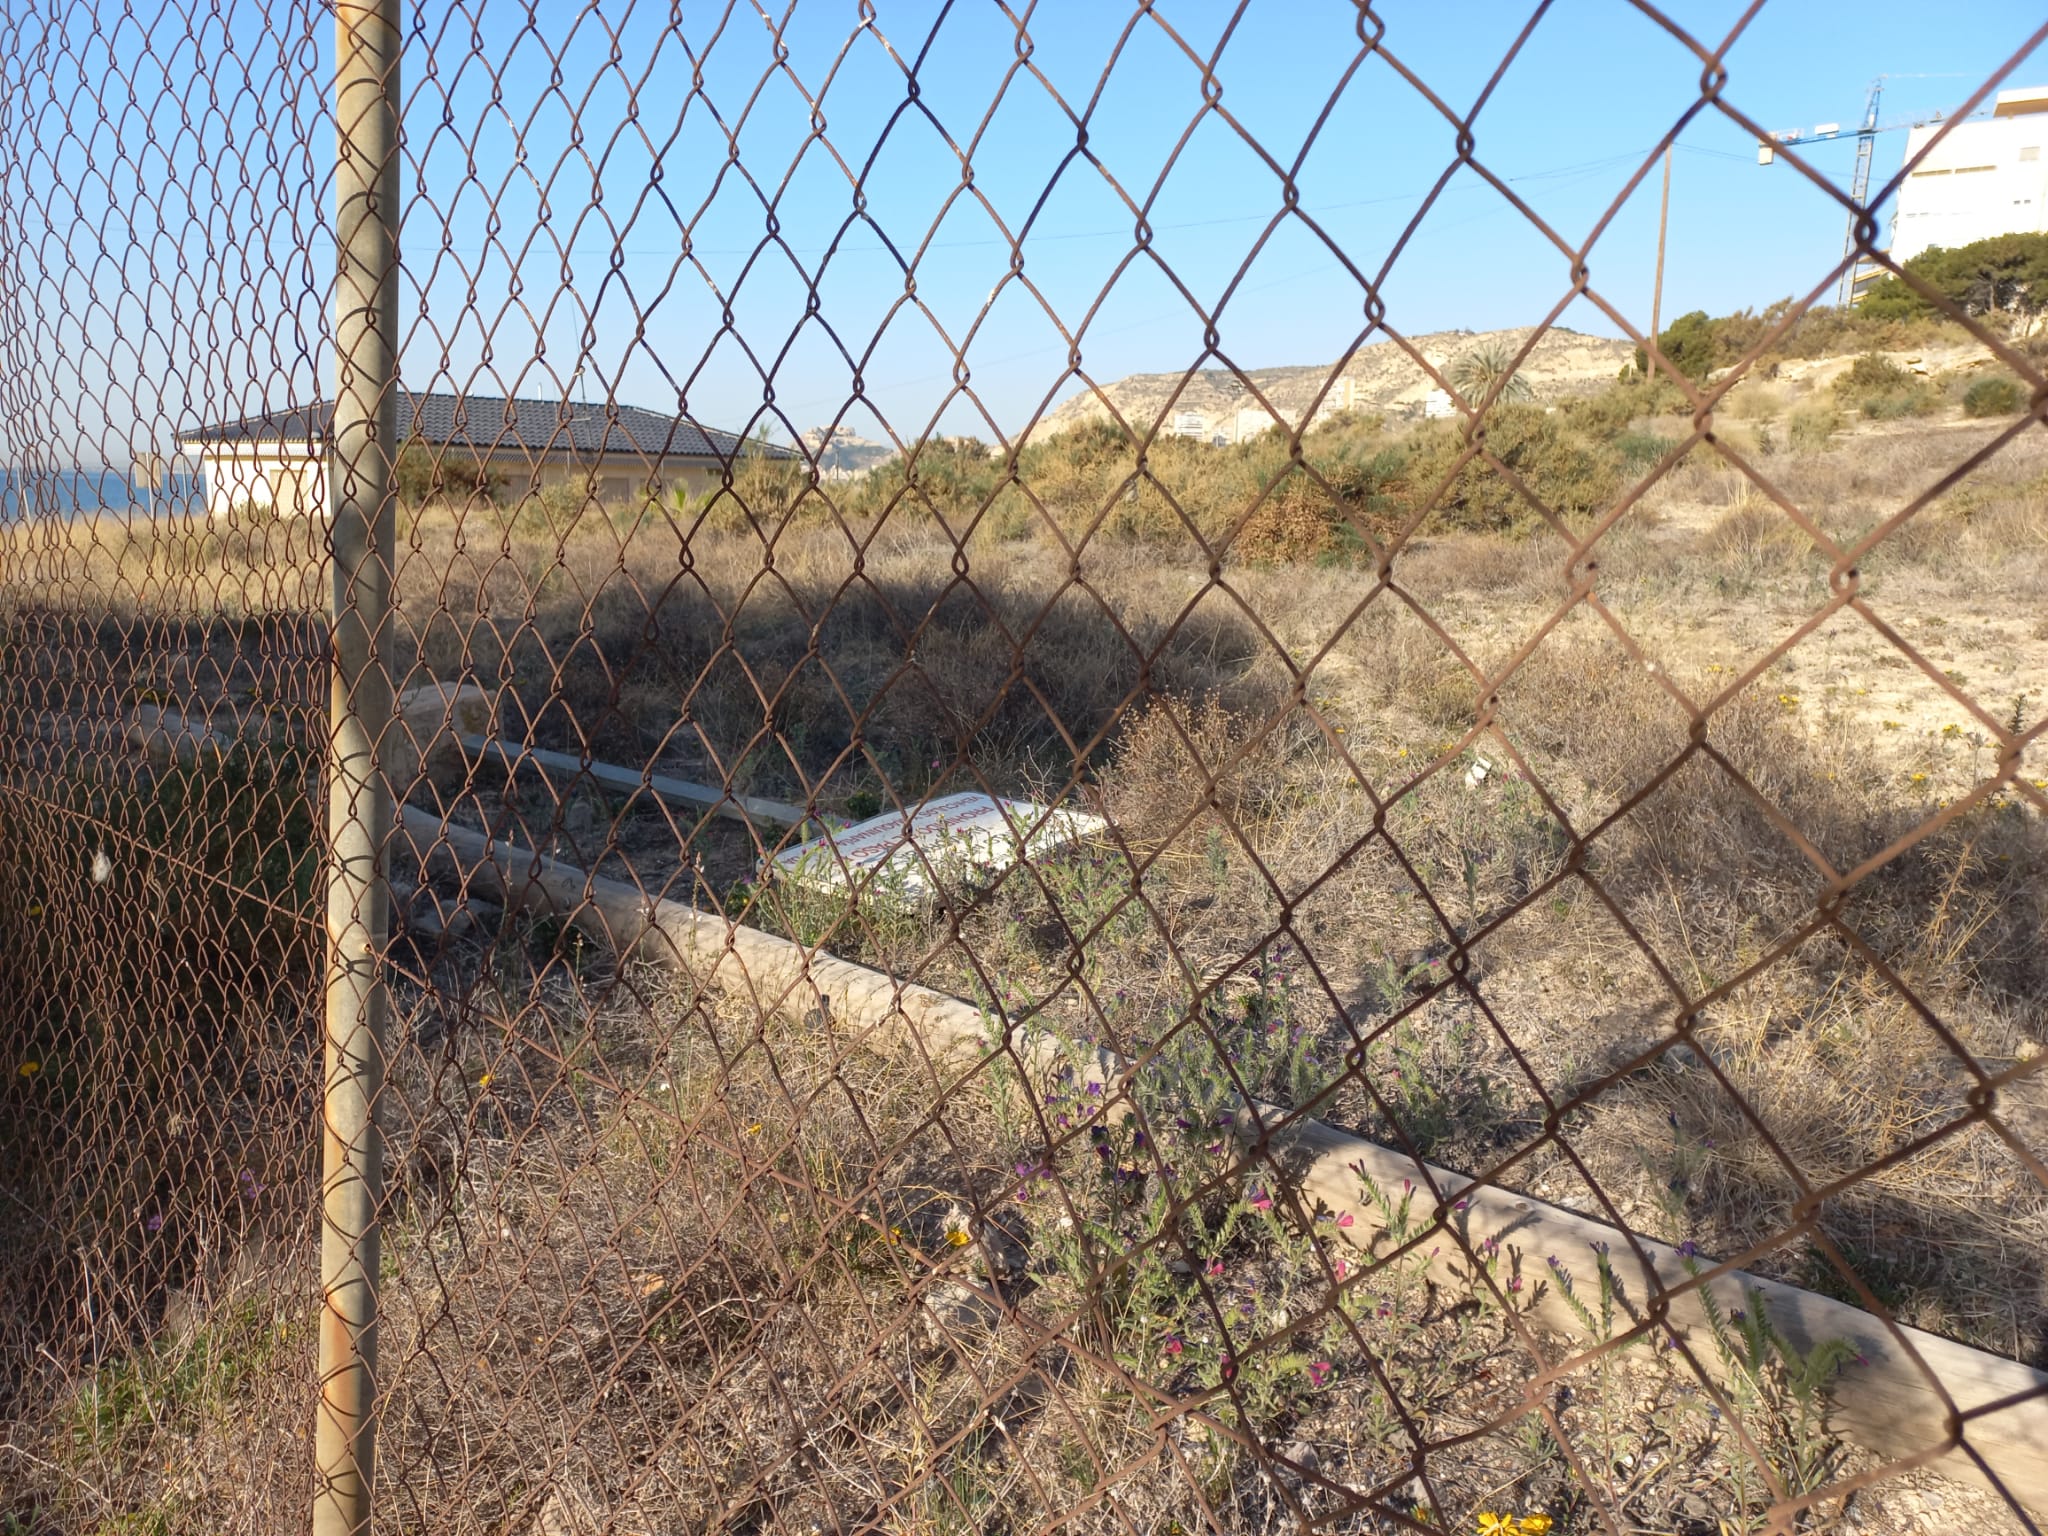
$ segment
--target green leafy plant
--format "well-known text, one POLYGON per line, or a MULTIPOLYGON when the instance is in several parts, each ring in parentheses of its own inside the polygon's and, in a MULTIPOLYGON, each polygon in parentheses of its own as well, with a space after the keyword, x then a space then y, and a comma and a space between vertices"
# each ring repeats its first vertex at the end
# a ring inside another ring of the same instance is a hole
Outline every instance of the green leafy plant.
POLYGON ((749 886, 734 911, 734 896, 728 896, 728 915, 760 924, 806 946, 823 946, 852 959, 897 960, 923 934, 929 898, 916 883, 919 868, 908 860, 892 859, 872 868, 841 867, 831 847, 821 845, 790 871, 777 871, 749 886))
POLYGON ((1198 1124, 1215 1124, 1238 1112, 1243 1102, 1237 1084, 1253 1096, 1299 1104, 1310 1102, 1335 1075, 1336 1067, 1323 1042, 1296 1022, 1291 996, 1292 980, 1283 957, 1261 960, 1254 969, 1249 990, 1230 1000, 1212 994, 1196 1018, 1186 1021, 1159 1046, 1138 1077, 1135 1090, 1149 1117, 1159 1121, 1189 1116, 1198 1124))
MULTIPOLYGON (((1749 1290, 1743 1310, 1726 1312, 1708 1285, 1697 1291, 1715 1350, 1725 1370, 1732 1406, 1778 1482, 1795 1498, 1825 1485, 1839 1466, 1843 1455, 1840 1439, 1827 1427, 1827 1390, 1841 1371, 1859 1358, 1853 1345, 1842 1338, 1823 1339, 1802 1352, 1773 1325, 1762 1290, 1749 1290)), ((1747 1532, 1752 1506, 1773 1496, 1742 1448, 1734 1447, 1728 1455, 1734 1505, 1747 1532)), ((1698 1261, 1689 1257, 1684 1261, 1689 1274, 1699 1274, 1698 1261)))
POLYGON ((1533 390, 1525 378, 1515 371, 1513 351, 1503 343, 1493 343, 1478 347, 1457 359, 1450 370, 1449 379, 1454 388, 1475 406, 1492 394, 1502 403, 1526 401, 1533 397, 1533 390))

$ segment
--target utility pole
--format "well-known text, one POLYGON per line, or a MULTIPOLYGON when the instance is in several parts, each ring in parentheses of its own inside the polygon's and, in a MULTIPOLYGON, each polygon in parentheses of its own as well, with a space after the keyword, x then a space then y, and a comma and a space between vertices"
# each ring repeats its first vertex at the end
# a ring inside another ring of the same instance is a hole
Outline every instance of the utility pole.
POLYGON ((1663 159, 1662 188, 1650 334, 1652 351, 1656 350, 1657 340, 1661 333, 1661 296, 1665 259, 1672 166, 1674 144, 1667 144, 1663 159))
POLYGON ((315 1536, 370 1536, 374 1479, 380 1224, 384 1179, 378 1103, 384 1079, 388 908, 387 860, 394 807, 380 764, 392 710, 390 599, 393 567, 400 198, 400 0, 335 0, 335 366, 329 488, 332 585, 328 822, 320 1316, 312 1530, 315 1536))

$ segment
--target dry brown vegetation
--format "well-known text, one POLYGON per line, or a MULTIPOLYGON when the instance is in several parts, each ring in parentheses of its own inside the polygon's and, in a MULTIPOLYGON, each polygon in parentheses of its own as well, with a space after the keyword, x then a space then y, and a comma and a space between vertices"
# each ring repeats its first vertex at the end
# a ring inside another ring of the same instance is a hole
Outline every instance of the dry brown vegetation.
MULTIPOLYGON (((1852 1299, 1852 1274, 1901 1320, 2034 1363, 2048 1359, 2048 1190, 1981 1123, 1884 1162, 1970 1110, 1971 1077, 2039 1054, 2048 1007, 2048 836, 2036 803, 2001 789, 1869 874, 1828 923, 1752 971, 1814 918, 1819 875, 1784 827, 1849 870, 2000 771, 1990 731, 1948 689, 2025 728, 2048 699, 2048 447, 2029 429, 1937 495, 1860 562, 1865 601, 1940 677, 1841 609, 1752 681, 1733 683, 1830 599, 1829 567, 1777 498, 1846 545, 1933 487, 2010 424, 1864 410, 1830 384, 1759 381, 1731 396, 1726 438, 1778 496, 1702 447, 1662 474, 1600 543, 1596 601, 1567 605, 1566 546, 1490 472, 1469 466, 1380 577, 1366 543, 1419 512, 1456 464, 1452 438, 1340 422, 1293 472, 1278 440, 1241 453, 1162 443, 1147 460, 1100 432, 1022 462, 1015 485, 972 456, 938 489, 879 474, 836 506, 760 463, 704 508, 434 507, 409 518, 399 574, 402 679, 472 679, 500 691, 504 734, 851 814, 962 787, 1089 800, 1110 818, 1108 838, 916 912, 753 884, 773 835, 442 763, 413 800, 1058 1030, 1157 1061, 1183 1095, 1243 1086, 1435 1160, 1597 1215, 1605 1201, 1634 1229, 1852 1299), (1212 570, 1183 520, 1220 539, 1269 484, 1274 493, 1212 570), (1782 1241, 1802 1192, 1884 1164, 1821 1202, 1810 1231, 1782 1241), (1550 624, 1483 716, 1481 683, 1550 624), (1682 696, 1710 711, 1697 748, 1682 696)), ((820 1017, 784 1019, 617 962, 560 928, 492 914, 465 938, 416 937, 400 958, 386 1468, 400 1527, 433 1531, 1259 1529, 1366 1488, 1467 1525, 1480 1508, 1548 1509, 1564 1531, 1601 1528, 1556 1440, 1536 1417, 1430 1458, 1430 1485, 1404 1477, 1407 1437, 1459 1435, 1513 1400, 1527 1371, 1508 1320, 1387 1269, 1332 1303, 1328 1234, 1259 1209, 1259 1187, 1189 1142, 1175 1172, 1104 1178, 1081 1104, 1056 1132, 996 1066, 950 1095, 820 1017), (1201 1390, 1230 1344, 1260 1363, 1208 1419, 1154 1409, 1201 1390), (1198 1301, 1170 1256, 1223 1267, 1198 1301)), ((1 1464, 24 1530, 262 1530, 298 1513, 304 1483, 245 1469, 303 1456, 306 1277, 225 1256, 304 1250, 285 1198, 309 1169, 280 1154, 256 1230, 128 1245, 131 1335, 44 1370, 1 1464)), ((299 527, 96 526, 16 535, 6 558, 76 600, 15 615, 15 633, 55 656, 38 710, 111 711, 141 696, 265 703, 250 669, 188 658, 261 652, 265 616, 309 607, 319 575, 299 527)), ((1558 1408, 1571 1453, 1618 1479, 1624 1516, 1645 1529, 1751 1529, 1757 1477, 1683 1372, 1641 1350, 1586 1367, 1558 1408)), ((1609 403, 1517 417, 1495 445, 1582 524, 1677 447, 1687 423, 1609 403)), ((260 1058, 266 1135, 316 1075, 302 1037, 260 1058)), ((2039 1156, 2048 1140, 2041 1076, 2000 1091, 1999 1119, 2039 1156)), ((1913 1507, 1883 1485, 1855 1505, 1864 1532, 1909 1530, 1913 1507)), ((1839 1452, 1819 1433, 1776 1447, 1778 1475, 1839 1452)), ((228 1185, 181 1207, 189 1224, 241 1197, 228 1185)), ((1576 1255, 1568 1273, 1592 1305, 1598 1271, 1576 1255)), ((228 1121, 255 1091, 222 1081, 228 1121)), ((2048 780, 2038 740, 2016 775, 2048 780)))

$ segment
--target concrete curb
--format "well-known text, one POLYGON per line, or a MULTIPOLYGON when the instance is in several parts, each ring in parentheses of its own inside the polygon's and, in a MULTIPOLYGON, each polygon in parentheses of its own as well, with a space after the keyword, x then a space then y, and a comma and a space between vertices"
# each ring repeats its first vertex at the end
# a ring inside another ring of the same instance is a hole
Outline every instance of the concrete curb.
MULTIPOLYGON (((1361 1168, 1386 1192, 1416 1186, 1412 1232, 1435 1224, 1447 1240, 1425 1246, 1434 1267, 1455 1284, 1470 1284, 1467 1248, 1497 1242, 1504 1272, 1528 1274, 1536 1299, 1529 1316, 1555 1334, 1578 1339, 1586 1330, 1547 1279, 1547 1260, 1554 1255, 1587 1287, 1596 1247, 1605 1246, 1630 1318, 1676 1328, 1703 1369, 1718 1375, 1721 1364, 1707 1337, 1700 1291, 1709 1286, 1724 1313, 1747 1307, 1760 1292, 1779 1331, 1801 1349, 1830 1338, 1846 1339, 1862 1356, 1835 1383, 1833 1426, 1839 1433, 1895 1465, 1927 1465, 1943 1475, 1997 1487, 2031 1510, 2048 1514, 2048 1373, 1913 1329, 1888 1325, 1858 1308, 1797 1288, 1732 1270, 1693 1275, 1677 1250, 1539 1200, 1492 1187, 1307 1119, 1266 1130, 1286 1113, 1269 1105, 1240 1114, 1242 1134, 1286 1163, 1308 1202, 1354 1218, 1344 1237, 1363 1247, 1385 1224, 1357 1175, 1361 1168)), ((465 882, 482 881, 512 906, 554 913, 618 952, 677 965, 701 985, 741 991, 765 1008, 801 1012, 825 999, 838 1025, 874 1028, 896 1023, 930 1068, 951 1056, 967 1066, 991 1049, 985 1015, 969 1003, 641 891, 444 822, 423 810, 404 809, 401 824, 422 859, 450 860, 465 882)), ((1019 1031, 1009 1044, 1025 1063, 1043 1072, 1067 1058, 1057 1041, 1019 1031)), ((1098 1049, 1092 1075, 1116 1083, 1125 1063, 1098 1049)), ((1571 1360, 1551 1360, 1551 1374, 1561 1374, 1571 1360)))

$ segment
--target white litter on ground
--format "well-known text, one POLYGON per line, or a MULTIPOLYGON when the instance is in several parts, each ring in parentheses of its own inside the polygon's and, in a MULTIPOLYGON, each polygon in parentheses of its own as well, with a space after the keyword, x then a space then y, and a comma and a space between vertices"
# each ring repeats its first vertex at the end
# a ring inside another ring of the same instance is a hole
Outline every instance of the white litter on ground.
POLYGON ((1468 788, 1476 788, 1484 781, 1491 771, 1492 765, 1489 760, 1483 757, 1476 757, 1470 766, 1465 776, 1465 782, 1468 788))
POLYGON ((939 798, 917 809, 908 819, 897 810, 832 831, 776 855, 768 868, 774 875, 822 890, 842 890, 855 881, 863 894, 918 902, 931 894, 934 874, 945 879, 992 875, 1015 865, 1025 852, 1042 857, 1104 830, 1106 823, 1098 816, 968 791, 939 798))

